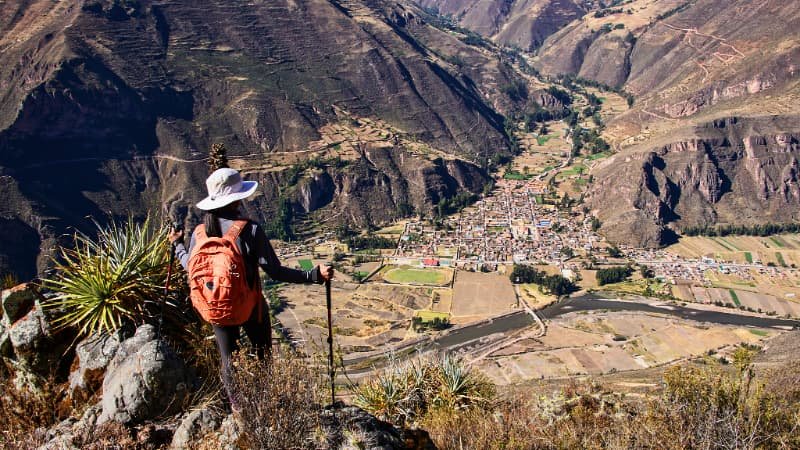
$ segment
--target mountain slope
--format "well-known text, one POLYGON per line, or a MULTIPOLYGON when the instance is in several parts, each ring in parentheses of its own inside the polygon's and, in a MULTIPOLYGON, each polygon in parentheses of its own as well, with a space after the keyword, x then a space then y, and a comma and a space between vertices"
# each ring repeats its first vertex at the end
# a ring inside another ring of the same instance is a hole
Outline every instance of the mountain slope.
MULTIPOLYGON (((346 2, 317 0, 264 2, 226 1, 82 1, 19 0, 0 4, 0 161, 0 194, 11 200, 0 209, 0 235, 25 235, 21 242, 0 242, 0 272, 12 266, 20 276, 29 276, 35 269, 33 261, 16 262, 16 254, 41 248, 40 268, 54 239, 69 226, 86 227, 86 216, 141 214, 168 202, 170 211, 194 214, 189 206, 203 196, 206 151, 214 141, 227 144, 230 161, 264 186, 249 212, 263 220, 271 220, 279 200, 287 199, 298 214, 328 207, 338 218, 362 225, 394 219, 401 204, 405 210, 430 211, 435 203, 462 190, 479 191, 488 180, 484 167, 492 155, 509 153, 502 117, 495 109, 512 104, 497 88, 479 92, 472 80, 461 75, 458 67, 441 60, 431 45, 463 45, 457 38, 426 25, 417 9, 391 1, 346 2), (288 173, 300 162, 316 158, 323 162, 294 174, 288 173), (386 165, 369 156, 380 148, 381 160, 400 162, 386 165), (373 203, 358 201, 363 196, 384 199, 373 203), (425 32, 427 45, 413 35, 425 32)), ((485 51, 462 48, 460 53, 488 67, 484 72, 501 85, 514 76, 485 51)))
POLYGON ((754 119, 728 118, 680 131, 682 137, 677 136, 659 145, 652 142, 630 149, 609 159, 594 171, 595 183, 587 196, 587 203, 603 224, 602 230, 612 241, 647 247, 669 244, 680 231, 692 227, 705 227, 719 224, 742 225, 791 223, 800 219, 800 129, 797 115, 754 119))
POLYGON ((418 4, 439 14, 452 17, 462 26, 493 40, 499 44, 518 47, 524 50, 531 50, 539 46, 549 36, 566 24, 581 17, 586 11, 588 2, 573 0, 418 0, 418 4))

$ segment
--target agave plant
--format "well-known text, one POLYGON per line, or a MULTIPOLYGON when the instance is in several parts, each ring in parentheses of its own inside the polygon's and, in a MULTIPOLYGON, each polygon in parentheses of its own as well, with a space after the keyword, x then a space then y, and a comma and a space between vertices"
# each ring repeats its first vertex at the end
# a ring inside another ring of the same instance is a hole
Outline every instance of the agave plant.
POLYGON ((358 406, 364 408, 382 419, 391 421, 396 423, 402 422, 407 413, 406 409, 404 405, 407 393, 405 384, 399 379, 389 374, 379 374, 374 378, 359 386, 355 393, 354 403, 358 406))
MULTIPOLYGON (((106 228, 95 222, 98 232, 96 240, 83 233, 75 233, 73 248, 61 248, 60 257, 55 262, 56 275, 44 281, 45 286, 57 294, 43 306, 55 312, 54 325, 58 328, 71 327, 77 329, 82 336, 98 332, 111 332, 126 323, 139 324, 154 316, 164 301, 164 285, 167 279, 169 260, 169 244, 167 238, 167 227, 158 225, 148 216, 143 223, 136 223, 130 216, 124 224, 111 223, 106 228)), ((182 276, 173 270, 171 283, 177 283, 182 276)))
POLYGON ((417 364, 413 362, 401 363, 391 356, 386 367, 375 376, 358 385, 353 387, 355 404, 382 419, 397 424, 404 424, 417 416, 424 402, 424 391, 426 367, 424 363, 417 364))
POLYGON ((465 364, 461 358, 449 354, 445 354, 435 361, 435 372, 438 385, 438 390, 433 399, 433 405, 449 408, 454 410, 466 408, 473 405, 482 404, 490 400, 494 393, 493 385, 480 373, 473 370, 465 364))

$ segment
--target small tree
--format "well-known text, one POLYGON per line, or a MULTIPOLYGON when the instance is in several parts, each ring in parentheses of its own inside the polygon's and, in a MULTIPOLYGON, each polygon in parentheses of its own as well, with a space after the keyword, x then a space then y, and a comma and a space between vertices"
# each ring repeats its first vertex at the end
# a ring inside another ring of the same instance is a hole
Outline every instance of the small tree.
POLYGON ((211 148, 209 155, 208 161, 209 167, 209 171, 213 172, 221 168, 228 168, 227 149, 223 143, 214 143, 211 148))

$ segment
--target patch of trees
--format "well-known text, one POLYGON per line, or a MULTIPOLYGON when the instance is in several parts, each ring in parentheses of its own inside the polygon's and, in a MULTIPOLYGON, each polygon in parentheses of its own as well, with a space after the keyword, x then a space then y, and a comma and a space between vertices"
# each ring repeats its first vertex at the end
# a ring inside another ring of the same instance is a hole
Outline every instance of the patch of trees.
POLYGON ((572 155, 576 156, 582 153, 591 154, 595 154, 610 150, 610 146, 600 135, 596 129, 589 130, 581 129, 572 131, 572 139, 573 143, 572 150, 572 155))
POLYGON ((615 14, 619 14, 623 13, 623 8, 618 8, 616 9, 607 9, 599 10, 594 13, 594 17, 596 18, 600 18, 605 17, 609 15, 615 14))
POLYGON ((596 273, 596 278, 600 286, 608 284, 617 283, 625 280, 632 274, 633 270, 630 266, 620 266, 616 267, 599 269, 596 273))
POLYGON ((562 103, 562 104, 567 106, 572 104, 572 98, 570 94, 566 91, 555 86, 551 86, 545 91, 551 95, 562 103))
POLYGON ((597 232, 600 228, 602 224, 600 220, 596 217, 592 217, 591 222, 591 229, 593 232, 597 232))
POLYGON ((784 223, 782 224, 768 223, 749 226, 743 225, 706 226, 688 227, 682 230, 682 234, 689 236, 707 236, 711 237, 718 236, 738 235, 757 236, 767 236, 784 233, 800 233, 800 223, 784 223))
POLYGON ((413 205, 409 203, 405 202, 397 203, 396 209, 399 217, 407 217, 411 216, 415 213, 415 209, 413 205))
POLYGON ((556 109, 554 110, 542 108, 537 104, 535 104, 534 109, 525 113, 523 117, 526 127, 528 131, 534 131, 537 123, 542 123, 550 121, 557 120, 567 117, 571 114, 571 110, 567 108, 556 109))
POLYGON ((288 199, 282 197, 278 199, 278 208, 274 215, 272 220, 266 223, 264 229, 267 239, 277 239, 287 241, 293 240, 295 236, 292 224, 293 214, 291 203, 288 199))
POLYGON ((436 214, 440 218, 453 213, 458 212, 475 202, 478 198, 477 195, 470 192, 461 192, 456 195, 448 199, 446 198, 441 200, 436 207, 436 214))
POLYGON ((370 235, 364 236, 352 236, 346 239, 345 241, 351 250, 374 249, 387 249, 395 247, 395 241, 391 239, 381 236, 370 235))
POLYGON ((501 87, 501 91, 506 95, 513 101, 520 102, 528 99, 529 92, 526 83, 522 80, 514 80, 507 84, 501 87))
POLYGON ((285 172, 286 179, 285 184, 288 186, 292 186, 296 185, 306 170, 314 168, 321 169, 328 167, 339 169, 346 167, 349 163, 337 156, 329 158, 324 158, 316 157, 299 162, 289 167, 285 172))
POLYGON ((416 331, 423 331, 429 329, 438 331, 446 329, 450 327, 451 325, 449 318, 444 318, 436 317, 429 321, 423 321, 421 317, 416 316, 412 318, 412 328, 416 331))
POLYGON ((620 249, 617 247, 613 245, 611 245, 607 250, 610 257, 618 258, 624 256, 620 249))
POLYGON ((618 87, 613 87, 597 81, 576 76, 572 74, 560 74, 559 79, 562 85, 568 89, 577 92, 585 92, 581 87, 592 87, 604 92, 613 92, 625 98, 630 108, 634 103, 634 99, 633 95, 618 87))
POLYGON ((566 295, 577 290, 577 286, 571 281, 561 275, 547 275, 544 271, 540 271, 529 265, 521 265, 515 264, 510 276, 511 283, 531 283, 539 285, 549 293, 557 296, 566 295))
POLYGON ((689 8, 695 1, 690 1, 685 3, 663 13, 656 16, 656 21, 663 20, 670 17, 675 14, 682 12, 689 8))

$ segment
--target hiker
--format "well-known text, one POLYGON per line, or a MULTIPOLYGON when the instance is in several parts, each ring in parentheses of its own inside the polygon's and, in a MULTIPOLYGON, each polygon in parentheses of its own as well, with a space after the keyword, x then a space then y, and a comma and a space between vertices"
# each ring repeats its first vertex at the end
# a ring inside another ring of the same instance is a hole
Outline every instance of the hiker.
POLYGON ((205 320, 211 323, 221 358, 221 378, 230 398, 231 390, 230 357, 237 350, 241 327, 243 327, 259 359, 271 358, 271 326, 267 304, 262 293, 258 267, 262 268, 272 280, 293 283, 313 283, 322 284, 333 277, 333 268, 318 266, 309 271, 296 270, 282 266, 263 230, 259 225, 243 216, 240 203, 256 191, 258 183, 254 181, 243 181, 239 172, 229 168, 222 168, 213 172, 206 180, 208 196, 195 206, 206 212, 204 222, 194 229, 188 251, 181 241, 183 231, 172 231, 168 236, 171 243, 175 244, 175 254, 189 274, 190 297, 195 308, 205 320), (237 257, 244 262, 244 274, 237 271, 237 257), (229 247, 231 241, 236 247, 229 247))

